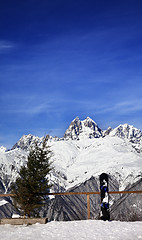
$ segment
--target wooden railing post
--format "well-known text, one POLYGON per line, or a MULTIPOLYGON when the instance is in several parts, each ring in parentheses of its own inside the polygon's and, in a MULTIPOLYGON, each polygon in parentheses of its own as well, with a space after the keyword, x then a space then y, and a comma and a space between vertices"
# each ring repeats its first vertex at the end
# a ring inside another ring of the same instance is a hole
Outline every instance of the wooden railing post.
POLYGON ((87 207, 88 219, 90 219, 90 194, 87 194, 87 207))

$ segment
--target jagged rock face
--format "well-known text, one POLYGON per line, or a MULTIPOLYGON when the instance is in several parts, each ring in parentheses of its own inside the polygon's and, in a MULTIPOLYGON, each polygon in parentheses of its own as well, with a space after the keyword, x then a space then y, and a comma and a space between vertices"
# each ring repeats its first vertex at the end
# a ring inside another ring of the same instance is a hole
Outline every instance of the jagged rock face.
MULTIPOLYGON (((129 221, 142 221, 142 205, 141 194, 123 194, 115 203, 111 208, 111 218, 112 220, 129 221)), ((138 191, 142 189, 142 177, 140 180, 133 184, 131 185, 130 183, 129 185, 126 189, 126 191, 138 191)))
MULTIPOLYGON (((62 221, 63 219, 67 221, 70 220, 83 220, 87 219, 87 196, 85 195, 69 195, 65 196, 56 196, 54 200, 49 208, 47 213, 47 217, 51 220, 53 220, 62 221), (56 205, 55 209, 51 207, 53 206, 51 205, 56 205)), ((99 191, 98 186, 96 179, 93 176, 90 180, 86 181, 78 186, 71 189, 68 191, 72 192, 99 191)), ((95 196, 96 195, 91 195, 90 198, 91 217, 94 218, 96 217, 99 211, 100 205, 98 204, 100 201, 99 195, 95 196)))
MULTIPOLYGON (((93 120, 88 117, 83 121, 83 123, 85 128, 90 128, 91 130, 89 133, 89 138, 93 138, 94 136, 94 138, 98 138, 102 136, 102 132, 103 132, 93 120)), ((85 132, 85 129, 84 130, 85 132)))
POLYGON ((41 143, 42 141, 42 137, 41 139, 38 137, 32 136, 34 135, 28 134, 30 135, 26 135, 22 136, 22 137, 12 148, 12 150, 17 148, 21 148, 23 150, 28 150, 29 146, 31 146, 35 143, 33 142, 41 143))
POLYGON ((108 129, 104 131, 103 132, 103 137, 104 137, 110 134, 110 133, 113 129, 110 127, 108 127, 108 129))
POLYGON ((131 125, 125 124, 121 125, 120 125, 116 128, 110 132, 110 136, 117 136, 123 139, 127 139, 131 143, 133 147, 138 153, 142 152, 142 134, 141 130, 136 128, 131 125))
POLYGON ((13 216, 11 215, 17 213, 17 211, 12 204, 12 201, 8 198, 3 198, 0 203, 2 202, 5 204, 1 205, 0 206, 0 218, 10 218, 13 216))
POLYGON ((74 119, 71 123, 69 127, 66 131, 64 135, 64 138, 79 139, 78 137, 80 133, 82 130, 82 126, 81 122, 78 117, 74 119))
POLYGON ((0 183, 0 194, 3 194, 5 192, 5 188, 3 184, 3 180, 1 178, 0 183))
POLYGON ((113 136, 117 136, 121 138, 126 138, 130 140, 135 142, 139 142, 142 136, 142 132, 138 129, 132 126, 133 125, 123 124, 125 125, 120 125, 112 131, 111 131, 110 135, 113 136))
POLYGON ((71 123, 69 127, 66 131, 64 135, 65 140, 66 139, 70 139, 75 140, 75 139, 79 140, 81 137, 86 136, 90 138, 97 138, 101 136, 102 136, 102 131, 94 121, 88 117, 83 121, 79 121, 81 120, 77 117, 71 123))

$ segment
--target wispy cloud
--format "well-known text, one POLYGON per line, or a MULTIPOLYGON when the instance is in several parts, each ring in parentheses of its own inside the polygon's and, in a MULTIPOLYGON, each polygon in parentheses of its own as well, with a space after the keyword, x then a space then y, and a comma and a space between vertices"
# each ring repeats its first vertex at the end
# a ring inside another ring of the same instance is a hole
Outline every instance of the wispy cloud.
POLYGON ((63 100, 61 96, 58 96, 60 95, 56 93, 54 94, 49 94, 49 93, 46 95, 41 95, 41 96, 34 94, 21 95, 19 94, 6 94, 0 97, 0 109, 1 113, 6 114, 21 114, 34 115, 42 113, 50 113, 56 111, 56 114, 59 110, 59 106, 60 104, 63 100))
POLYGON ((103 113, 116 112, 114 113, 119 115, 124 114, 129 114, 133 112, 142 111, 142 99, 138 99, 134 100, 127 101, 121 101, 116 103, 108 104, 101 106, 100 107, 96 112, 99 113, 103 113))
POLYGON ((3 52, 11 49, 15 47, 15 45, 11 42, 4 40, 0 40, 0 54, 2 52, 3 54, 3 52))

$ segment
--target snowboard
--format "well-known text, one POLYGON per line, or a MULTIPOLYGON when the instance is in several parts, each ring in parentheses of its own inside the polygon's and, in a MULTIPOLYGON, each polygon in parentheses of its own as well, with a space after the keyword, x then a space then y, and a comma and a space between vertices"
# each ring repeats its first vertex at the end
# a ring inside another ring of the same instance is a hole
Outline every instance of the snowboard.
POLYGON ((100 189, 101 195, 100 193, 101 197, 101 209, 100 218, 105 221, 108 220, 110 220, 109 205, 109 200, 108 185, 109 181, 108 180, 108 174, 104 173, 103 172, 100 176, 100 189))

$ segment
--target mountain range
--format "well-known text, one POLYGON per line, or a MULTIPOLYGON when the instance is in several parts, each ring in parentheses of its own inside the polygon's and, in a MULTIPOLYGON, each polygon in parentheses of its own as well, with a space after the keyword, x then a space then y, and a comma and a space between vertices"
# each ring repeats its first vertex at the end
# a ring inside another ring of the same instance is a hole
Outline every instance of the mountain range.
MULTIPOLYGON (((77 116, 71 123, 62 138, 48 136, 47 144, 50 146, 53 153, 52 162, 54 168, 49 177, 50 181, 53 185, 51 192, 78 191, 99 191, 99 176, 102 172, 106 172, 109 176, 109 191, 128 190, 142 190, 142 131, 131 125, 126 124, 120 125, 114 129, 110 127, 105 131, 100 128, 95 121, 88 117, 83 122, 77 116)), ((45 137, 40 138, 30 134, 22 136, 16 144, 8 152, 4 147, 0 147, 0 193, 10 193, 10 184, 17 178, 19 167, 26 163, 28 154, 35 141, 40 145, 45 137)), ((47 205, 40 209, 40 215, 48 217, 49 220, 69 220, 86 219, 87 207, 86 196, 74 195, 76 196, 58 196, 50 198, 50 200, 47 205)), ((110 195, 110 205, 111 219, 122 220, 142 220, 142 205, 141 194, 133 194, 119 195, 110 195)), ((16 211, 13 206, 10 198, 3 198, 0 202, 0 217, 11 217, 16 211)), ((98 219, 100 210, 100 195, 91 195, 90 199, 91 207, 91 218, 98 219)))

